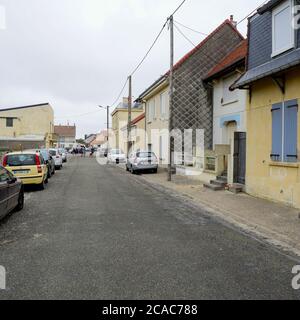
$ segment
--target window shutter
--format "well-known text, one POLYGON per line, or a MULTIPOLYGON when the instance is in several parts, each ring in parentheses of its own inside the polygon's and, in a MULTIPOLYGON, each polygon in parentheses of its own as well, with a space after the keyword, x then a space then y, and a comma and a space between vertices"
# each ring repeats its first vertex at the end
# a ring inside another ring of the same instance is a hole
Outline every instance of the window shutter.
POLYGON ((271 159, 274 161, 282 161, 283 157, 282 156, 282 109, 282 103, 277 103, 279 104, 274 104, 272 107, 272 150, 271 159))
POLYGON ((293 100, 285 102, 284 117, 285 127, 284 132, 285 130, 284 145, 284 161, 289 162, 297 162, 297 156, 298 154, 297 149, 298 117, 298 104, 297 100, 293 100))

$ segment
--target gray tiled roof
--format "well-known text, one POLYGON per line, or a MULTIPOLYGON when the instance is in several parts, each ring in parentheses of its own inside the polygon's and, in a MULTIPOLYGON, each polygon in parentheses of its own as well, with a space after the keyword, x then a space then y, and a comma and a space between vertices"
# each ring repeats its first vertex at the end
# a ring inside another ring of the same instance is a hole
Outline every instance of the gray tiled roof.
POLYGON ((265 77, 270 76, 279 72, 283 71, 300 64, 300 49, 296 49, 269 62, 259 66, 246 72, 232 87, 235 88, 241 88, 250 84, 265 77))

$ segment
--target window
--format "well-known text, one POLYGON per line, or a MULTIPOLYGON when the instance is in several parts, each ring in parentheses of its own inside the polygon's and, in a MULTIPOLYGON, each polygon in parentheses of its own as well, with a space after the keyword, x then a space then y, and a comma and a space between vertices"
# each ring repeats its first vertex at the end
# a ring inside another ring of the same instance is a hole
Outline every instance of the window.
POLYGON ((297 144, 298 124, 298 105, 297 100, 291 100, 283 103, 274 104, 272 107, 272 151, 271 158, 273 161, 286 162, 297 162, 298 158, 297 144))
POLYGON ((155 99, 151 99, 147 104, 147 110, 148 122, 153 122, 151 121, 155 120, 156 116, 156 112, 155 99))
POLYGON ((13 118, 6 118, 6 127, 13 127, 13 118))
POLYGON ((0 170, 0 182, 5 182, 11 179, 11 177, 6 169, 1 167, 0 170))
POLYGON ((294 47, 295 43, 295 32, 293 28, 292 22, 293 16, 293 0, 287 0, 281 5, 274 9, 273 12, 272 24, 273 52, 272 56, 275 56, 284 52, 294 47))
POLYGON ((230 87, 234 82, 236 78, 236 76, 230 76, 223 78, 223 92, 222 105, 227 104, 235 102, 238 100, 237 92, 239 92, 236 90, 232 91, 231 92, 230 87))
POLYGON ((169 101, 168 96, 168 92, 166 91, 160 95, 160 116, 162 120, 167 120, 168 118, 168 103, 169 101))

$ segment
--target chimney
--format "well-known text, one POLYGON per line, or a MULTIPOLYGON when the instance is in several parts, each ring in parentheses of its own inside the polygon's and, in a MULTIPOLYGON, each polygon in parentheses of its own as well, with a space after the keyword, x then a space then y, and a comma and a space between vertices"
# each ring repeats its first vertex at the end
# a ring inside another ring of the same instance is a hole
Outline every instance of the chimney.
POLYGON ((235 28, 237 27, 237 23, 238 22, 234 21, 234 15, 230 15, 230 21, 235 28))

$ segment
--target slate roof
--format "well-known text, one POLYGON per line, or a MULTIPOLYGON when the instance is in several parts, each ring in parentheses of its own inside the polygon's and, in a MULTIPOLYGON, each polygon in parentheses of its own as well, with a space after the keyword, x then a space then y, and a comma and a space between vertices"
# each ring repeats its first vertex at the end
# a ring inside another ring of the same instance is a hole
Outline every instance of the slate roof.
POLYGON ((242 88, 252 83, 253 82, 280 72, 288 69, 295 66, 300 65, 300 49, 296 49, 269 62, 255 68, 251 69, 244 74, 232 87, 233 89, 238 88, 242 88))
POLYGON ((282 2, 285 0, 271 0, 256 11, 260 14, 262 14, 273 9, 274 7, 278 5, 282 2))

